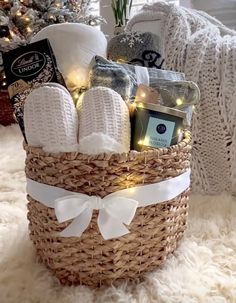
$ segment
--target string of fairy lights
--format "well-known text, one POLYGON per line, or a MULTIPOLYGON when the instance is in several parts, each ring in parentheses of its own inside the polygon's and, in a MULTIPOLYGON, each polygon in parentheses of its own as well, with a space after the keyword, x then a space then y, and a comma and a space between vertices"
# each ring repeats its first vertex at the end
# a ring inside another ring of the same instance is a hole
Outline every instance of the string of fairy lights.
MULTIPOLYGON (((101 16, 96 16, 92 14, 90 5, 92 0, 43 0, 45 1, 37 0, 0 0, 0 53, 13 49, 21 45, 27 44, 31 37, 45 26, 56 23, 75 22, 88 24, 95 27, 105 21, 101 16)), ((5 89, 7 86, 0 55, 0 89, 5 89)))

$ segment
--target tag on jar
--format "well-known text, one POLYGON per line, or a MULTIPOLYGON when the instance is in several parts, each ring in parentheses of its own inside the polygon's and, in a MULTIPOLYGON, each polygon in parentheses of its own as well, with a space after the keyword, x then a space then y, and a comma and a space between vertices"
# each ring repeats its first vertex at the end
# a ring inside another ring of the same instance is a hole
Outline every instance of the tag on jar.
POLYGON ((144 145, 156 148, 161 147, 169 147, 171 144, 172 139, 175 127, 175 122, 165 120, 154 117, 150 117, 149 120, 148 125, 145 136, 145 141, 144 139, 143 145, 144 145))

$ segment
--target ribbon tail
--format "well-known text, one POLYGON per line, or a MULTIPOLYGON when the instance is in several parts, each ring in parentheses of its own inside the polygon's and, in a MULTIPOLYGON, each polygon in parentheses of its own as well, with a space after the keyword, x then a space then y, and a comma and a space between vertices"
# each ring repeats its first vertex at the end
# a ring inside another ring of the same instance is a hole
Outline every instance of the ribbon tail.
POLYGON ((87 228, 89 225, 92 217, 93 211, 92 209, 86 209, 78 216, 72 221, 72 223, 61 232, 60 231, 60 236, 65 237, 80 237, 87 228))
POLYGON ((99 231, 100 229, 101 234, 105 240, 108 240, 113 238, 117 238, 125 235, 129 233, 129 231, 125 226, 120 220, 113 217, 104 209, 101 209, 99 212, 98 219, 97 224, 98 222, 99 231))

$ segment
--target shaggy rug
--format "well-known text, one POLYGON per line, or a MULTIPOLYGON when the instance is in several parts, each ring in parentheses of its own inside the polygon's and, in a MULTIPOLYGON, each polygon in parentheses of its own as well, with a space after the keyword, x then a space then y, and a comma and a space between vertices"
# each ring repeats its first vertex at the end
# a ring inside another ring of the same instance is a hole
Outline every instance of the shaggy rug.
POLYGON ((137 285, 125 283, 118 288, 113 287, 91 290, 86 287, 61 287, 44 266, 36 263, 35 251, 29 239, 27 228, 24 165, 24 152, 22 148, 22 138, 17 126, 6 127, 0 127, 0 303, 89 303, 93 302, 104 303, 110 302, 123 303, 194 303, 198 302, 215 303, 236 302, 236 199, 225 194, 215 197, 193 195, 190 200, 189 226, 185 237, 177 251, 169 257, 165 265, 154 272, 145 276, 145 281, 137 285))

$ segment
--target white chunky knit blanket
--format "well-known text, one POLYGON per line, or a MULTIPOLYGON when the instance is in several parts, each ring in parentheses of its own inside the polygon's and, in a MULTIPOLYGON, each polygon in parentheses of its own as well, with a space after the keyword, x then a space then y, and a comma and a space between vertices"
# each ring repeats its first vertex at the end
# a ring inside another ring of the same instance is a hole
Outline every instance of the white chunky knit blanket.
MULTIPOLYGON (((186 73, 186 78, 195 82, 199 85, 201 93, 201 100, 199 105, 196 109, 196 114, 193 119, 193 126, 192 130, 193 138, 192 167, 192 179, 193 190, 203 193, 218 193, 223 191, 227 191, 231 193, 236 193, 236 32, 225 27, 219 22, 205 13, 176 6, 167 4, 163 2, 159 2, 149 5, 145 5, 140 13, 130 20, 126 30, 132 30, 135 24, 142 22, 149 22, 149 28, 151 20, 157 28, 157 22, 153 20, 161 19, 162 28, 162 35, 165 53, 166 68, 186 73)), ((161 31, 157 29, 157 33, 161 31)))

